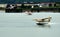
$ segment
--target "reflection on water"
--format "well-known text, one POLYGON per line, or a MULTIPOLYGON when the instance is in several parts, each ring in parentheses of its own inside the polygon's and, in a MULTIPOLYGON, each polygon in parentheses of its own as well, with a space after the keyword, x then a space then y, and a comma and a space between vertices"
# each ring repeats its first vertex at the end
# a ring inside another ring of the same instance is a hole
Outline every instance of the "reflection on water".
POLYGON ((52 26, 48 25, 38 25, 38 27, 46 28, 50 28, 52 26))

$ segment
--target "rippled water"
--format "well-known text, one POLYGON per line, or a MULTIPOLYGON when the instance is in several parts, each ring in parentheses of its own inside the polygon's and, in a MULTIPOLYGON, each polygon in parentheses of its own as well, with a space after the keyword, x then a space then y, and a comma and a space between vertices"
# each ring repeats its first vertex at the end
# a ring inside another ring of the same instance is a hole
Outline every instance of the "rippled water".
POLYGON ((0 37, 60 37, 59 33, 60 35, 60 13, 54 13, 50 12, 52 13, 48 12, 44 13, 46 12, 41 12, 39 13, 32 13, 32 15, 28 15, 24 13, 0 13, 0 37), (49 16, 52 16, 51 22, 48 24, 39 26, 35 24, 37 23, 32 19, 37 18, 44 18, 49 16))

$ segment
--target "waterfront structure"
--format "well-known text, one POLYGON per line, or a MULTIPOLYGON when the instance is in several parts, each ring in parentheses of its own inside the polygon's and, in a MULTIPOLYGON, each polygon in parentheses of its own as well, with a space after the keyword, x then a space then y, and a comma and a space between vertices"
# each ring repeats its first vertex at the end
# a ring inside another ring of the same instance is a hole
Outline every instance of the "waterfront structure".
POLYGON ((23 12, 28 11, 35 12, 38 11, 36 12, 45 11, 59 11, 60 9, 60 2, 37 2, 39 3, 35 2, 23 2, 25 3, 15 4, 0 4, 1 5, 0 8, 4 8, 6 12, 23 12))

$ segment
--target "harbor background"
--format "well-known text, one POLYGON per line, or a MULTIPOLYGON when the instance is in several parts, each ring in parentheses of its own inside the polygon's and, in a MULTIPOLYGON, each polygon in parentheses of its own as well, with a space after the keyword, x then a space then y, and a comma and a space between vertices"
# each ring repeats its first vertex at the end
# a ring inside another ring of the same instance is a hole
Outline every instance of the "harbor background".
MULTIPOLYGON (((43 0, 34 0, 32 1, 32 0, 0 0, 0 37, 60 37, 60 9, 57 9, 57 10, 55 9, 54 11, 40 11, 40 12, 36 12, 36 11, 35 12, 32 12, 32 15, 29 15, 24 12, 20 12, 18 13, 16 12, 16 13, 13 11, 12 12, 8 12, 6 13, 5 11, 7 4, 9 5, 9 4, 18 4, 18 6, 20 6, 19 4, 21 4, 22 2, 25 3, 29 1, 32 2, 32 3, 35 2, 35 3, 41 1, 42 3, 45 3, 48 2, 49 3, 50 2, 51 3, 51 2, 54 2, 52 4, 54 4, 55 2, 60 2, 60 0, 45 0, 43 1, 43 0), (49 24, 41 25, 39 27, 33 19, 35 19, 35 18, 45 18, 51 16, 52 18, 51 21, 49 22, 49 24), (25 1, 25 2, 24 2, 25 1), (55 10, 56 10, 56 11, 55 10)), ((54 5, 52 5, 53 6, 53 8, 60 8, 60 4, 57 4, 57 7, 55 3, 55 7, 54 7, 54 5)), ((52 8, 52 7, 48 7, 48 5, 47 6, 48 8, 52 8)), ((28 4, 29 5, 29 4, 28 4)), ((41 6, 40 6, 41 7, 41 6)), ((45 7, 46 8, 46 7, 45 7)))

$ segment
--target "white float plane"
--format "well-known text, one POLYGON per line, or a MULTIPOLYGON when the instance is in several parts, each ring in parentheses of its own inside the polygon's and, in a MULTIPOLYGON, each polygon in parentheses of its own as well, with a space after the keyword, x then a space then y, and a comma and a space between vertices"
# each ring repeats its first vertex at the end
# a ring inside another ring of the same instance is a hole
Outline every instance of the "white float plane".
POLYGON ((35 24, 39 25, 43 25, 49 23, 52 17, 50 16, 46 18, 44 18, 40 19, 42 18, 32 19, 34 20, 38 23, 35 24))

